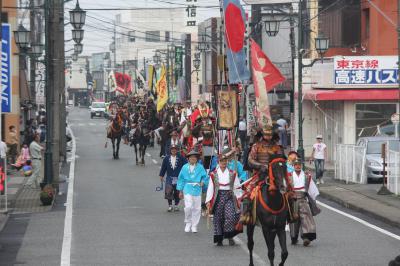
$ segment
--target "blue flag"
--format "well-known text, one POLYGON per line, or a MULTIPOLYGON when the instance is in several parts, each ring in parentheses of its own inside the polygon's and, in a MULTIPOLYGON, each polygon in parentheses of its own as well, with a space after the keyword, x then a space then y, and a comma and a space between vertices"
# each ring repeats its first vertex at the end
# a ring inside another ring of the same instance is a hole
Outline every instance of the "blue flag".
POLYGON ((250 72, 246 65, 246 54, 244 49, 244 45, 246 26, 246 19, 245 13, 239 1, 240 0, 224 0, 223 3, 224 18, 225 24, 225 36, 226 44, 227 62, 229 74, 229 83, 232 84, 244 83, 249 80, 250 76, 250 72))

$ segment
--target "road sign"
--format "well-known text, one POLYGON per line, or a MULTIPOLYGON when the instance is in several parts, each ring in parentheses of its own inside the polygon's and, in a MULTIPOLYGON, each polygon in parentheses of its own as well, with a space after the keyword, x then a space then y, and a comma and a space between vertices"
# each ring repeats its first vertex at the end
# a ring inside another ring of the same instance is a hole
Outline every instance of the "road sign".
POLYGON ((398 113, 394 113, 391 117, 391 121, 393 124, 398 123, 399 123, 400 118, 400 114, 398 113))
POLYGON ((12 109, 12 82, 11 84, 12 78, 11 53, 11 33, 10 24, 2 24, 2 36, 1 59, 1 98, 2 106, 1 113, 10 113, 12 109))

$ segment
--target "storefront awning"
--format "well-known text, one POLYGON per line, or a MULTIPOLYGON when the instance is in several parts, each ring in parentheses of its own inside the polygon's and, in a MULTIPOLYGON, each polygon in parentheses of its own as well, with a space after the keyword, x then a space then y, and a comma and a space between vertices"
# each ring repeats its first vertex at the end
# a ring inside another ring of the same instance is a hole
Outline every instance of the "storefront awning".
POLYGON ((327 90, 315 89, 304 92, 304 100, 323 101, 327 101, 342 100, 346 101, 379 100, 399 100, 399 89, 392 89, 388 90, 382 89, 349 90, 327 90))

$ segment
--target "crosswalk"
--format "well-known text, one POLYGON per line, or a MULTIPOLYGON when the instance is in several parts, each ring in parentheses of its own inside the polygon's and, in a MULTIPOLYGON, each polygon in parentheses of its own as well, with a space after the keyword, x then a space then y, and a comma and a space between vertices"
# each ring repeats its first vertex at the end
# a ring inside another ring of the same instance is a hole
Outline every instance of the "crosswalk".
POLYGON ((88 122, 84 123, 80 122, 82 123, 72 122, 68 124, 72 127, 88 127, 99 126, 103 127, 106 126, 106 122, 104 121, 99 122, 101 123, 88 122))

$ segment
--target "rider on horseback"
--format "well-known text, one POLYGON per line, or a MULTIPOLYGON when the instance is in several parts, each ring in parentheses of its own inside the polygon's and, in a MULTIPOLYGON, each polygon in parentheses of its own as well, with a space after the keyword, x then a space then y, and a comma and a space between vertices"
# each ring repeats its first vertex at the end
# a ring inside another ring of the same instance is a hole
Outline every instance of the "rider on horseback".
MULTIPOLYGON (((253 174, 251 179, 247 183, 245 187, 245 195, 246 195, 242 201, 243 208, 242 209, 242 215, 241 219, 242 223, 247 224, 252 220, 251 213, 251 206, 250 195, 252 191, 260 182, 267 181, 268 174, 268 164, 272 155, 283 155, 283 152, 280 146, 276 144, 272 141, 272 126, 267 125, 262 128, 262 137, 253 145, 249 154, 248 161, 249 166, 253 169, 253 174)), ((276 189, 275 185, 273 180, 268 180, 270 186, 270 190, 276 189)))

